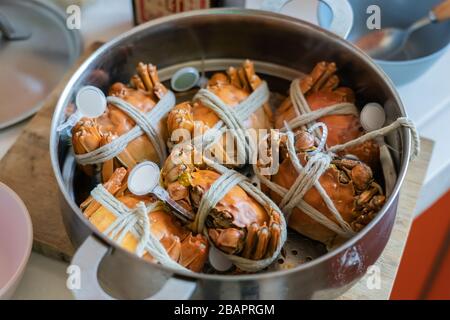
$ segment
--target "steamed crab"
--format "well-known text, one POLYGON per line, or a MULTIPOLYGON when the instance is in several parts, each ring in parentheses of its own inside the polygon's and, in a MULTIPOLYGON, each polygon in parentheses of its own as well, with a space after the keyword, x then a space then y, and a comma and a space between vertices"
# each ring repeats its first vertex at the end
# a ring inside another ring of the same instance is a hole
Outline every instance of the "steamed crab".
MULTIPOLYGON (((228 254, 237 255, 248 259, 257 260, 272 257, 281 240, 281 224, 279 214, 272 208, 262 206, 237 184, 220 200, 210 213, 206 221, 206 231, 213 244, 219 249, 228 254)), ((195 151, 185 149, 181 150, 175 149, 168 158, 161 172, 163 184, 172 198, 189 211, 196 213, 203 196, 215 181, 219 178, 220 174, 203 164, 196 164, 192 158, 195 151)))
MULTIPOLYGON (((108 104, 107 109, 104 114, 97 118, 83 118, 72 128, 72 143, 75 154, 84 154, 95 150, 129 131, 135 126, 135 122, 125 113, 112 104, 108 104)), ((131 87, 119 82, 112 85, 109 90, 109 95, 119 97, 132 105, 141 112, 145 113, 150 111, 167 91, 163 84, 159 80, 156 67, 150 64, 139 63, 137 67, 137 74, 130 79, 131 87)), ((159 157, 154 147, 148 137, 144 134, 131 141, 123 151, 119 155, 112 159, 100 164, 98 169, 101 171, 102 181, 107 181, 111 176, 115 169, 121 166, 129 168, 144 160, 159 161, 159 157)), ((167 138, 167 132, 164 125, 165 119, 160 122, 159 131, 165 141, 167 138)), ((83 166, 83 170, 90 175, 94 174, 95 170, 91 165, 83 166)))
MULTIPOLYGON (((233 108, 243 101, 255 90, 261 85, 262 80, 255 72, 252 61, 246 60, 240 68, 229 67, 226 73, 219 72, 214 74, 209 80, 206 88, 218 97, 227 105, 233 108)), ((172 135, 178 129, 188 130, 190 138, 194 136, 194 129, 198 128, 198 133, 202 133, 213 127, 220 119, 216 113, 207 107, 203 105, 201 101, 185 102, 179 104, 169 113, 167 121, 167 126, 169 134, 172 138, 171 142, 176 144, 182 142, 184 138, 172 135)), ((246 128, 259 129, 268 129, 272 127, 272 113, 269 104, 265 103, 245 120, 244 124, 246 128)), ((227 155, 224 148, 226 142, 223 138, 219 143, 220 147, 215 149, 216 155, 218 159, 227 159, 227 155)), ((230 162, 234 159, 228 159, 230 162)))
MULTIPOLYGON (((201 271, 207 258, 209 245, 205 237, 199 234, 194 235, 185 227, 170 213, 166 211, 162 207, 149 213, 148 214, 151 224, 151 231, 165 248, 170 257, 181 265, 195 272, 201 271)), ((147 204, 156 200, 149 196, 136 196, 128 191, 125 178, 127 174, 127 170, 124 167, 116 169, 104 186, 113 195, 126 206, 131 209, 135 208, 138 203, 142 201, 147 204)), ((80 206, 86 217, 100 232, 104 232, 116 219, 115 215, 97 202, 92 197, 88 197, 80 206)), ((119 244, 124 248, 132 252, 136 251, 138 240, 132 232, 128 231, 119 244)), ((154 261, 153 257, 146 251, 142 258, 154 261)))
MULTIPOLYGON (((300 81, 300 88, 306 99, 312 111, 343 102, 355 103, 355 95, 352 89, 345 87, 339 87, 340 78, 336 75, 337 68, 335 63, 320 62, 315 67, 312 72, 300 81)), ((328 115, 318 119, 317 121, 325 123, 329 131, 327 141, 328 146, 332 146, 344 143, 362 136, 365 132, 361 125, 358 117, 352 114, 347 115, 328 115)), ((351 154, 374 169, 378 169, 379 161, 379 147, 375 141, 371 140, 352 148, 343 151, 340 155, 351 154)), ((288 97, 278 108, 275 119, 275 127, 280 128, 284 127, 285 123, 293 119, 298 116, 297 111, 292 105, 291 99, 288 97)))
MULTIPOLYGON (((356 233, 371 221, 384 204, 385 198, 382 187, 374 179, 371 168, 362 162, 351 159, 341 158, 335 158, 324 173, 318 180, 334 204, 344 221, 348 223, 356 233)), ((297 207, 292 212, 288 221, 289 227, 310 238, 329 245, 335 244, 339 239, 336 233, 310 217, 297 207)), ((286 189, 290 189, 299 175, 288 155, 282 155, 282 159, 277 173, 270 177, 271 181, 286 189)), ((311 156, 307 152, 315 149, 313 136, 304 130, 296 134, 295 149, 300 162, 304 166, 311 156)), ((313 207, 335 223, 337 222, 317 190, 314 186, 302 197, 306 203, 313 207)), ((271 190, 267 192, 278 205, 282 199, 280 195, 271 190)))

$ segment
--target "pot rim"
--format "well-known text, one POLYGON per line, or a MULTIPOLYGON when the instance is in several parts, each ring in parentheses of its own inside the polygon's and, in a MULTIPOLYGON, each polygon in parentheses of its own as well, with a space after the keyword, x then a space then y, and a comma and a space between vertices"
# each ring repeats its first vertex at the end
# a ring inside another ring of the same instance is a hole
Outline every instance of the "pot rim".
POLYGON ((397 197, 408 167, 411 150, 411 133, 404 128, 405 147, 403 151, 403 162, 399 171, 396 183, 393 191, 380 212, 376 216, 363 230, 339 247, 311 261, 288 270, 268 271, 263 273, 244 275, 216 275, 177 270, 141 259, 133 253, 124 249, 96 229, 83 215, 81 211, 68 194, 64 184, 57 154, 59 140, 56 131, 61 114, 65 108, 65 102, 68 98, 73 86, 94 60, 100 55, 123 42, 128 38, 148 28, 154 27, 168 22, 207 15, 238 15, 246 17, 264 18, 274 20, 278 23, 304 28, 316 33, 321 33, 327 37, 329 41, 336 41, 341 46, 350 51, 369 66, 389 87, 402 115, 406 117, 406 111, 392 81, 374 62, 357 47, 329 31, 302 20, 280 14, 258 10, 238 8, 222 8, 218 9, 207 9, 190 11, 156 19, 135 27, 104 44, 91 55, 77 70, 71 77, 60 96, 54 111, 51 127, 50 146, 50 151, 52 166, 60 191, 63 195, 66 202, 75 213, 95 236, 99 238, 109 246, 127 255, 132 259, 140 259, 151 267, 183 277, 198 280, 243 281, 251 281, 287 275, 311 268, 335 256, 343 253, 350 249, 368 233, 374 225, 378 223, 386 213, 388 208, 392 206, 397 197))

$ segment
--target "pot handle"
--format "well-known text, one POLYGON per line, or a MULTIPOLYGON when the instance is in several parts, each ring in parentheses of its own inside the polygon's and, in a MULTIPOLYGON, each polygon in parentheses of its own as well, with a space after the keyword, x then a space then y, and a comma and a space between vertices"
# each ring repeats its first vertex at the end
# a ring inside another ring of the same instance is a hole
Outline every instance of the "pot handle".
MULTIPOLYGON (((99 266, 104 257, 111 252, 111 248, 95 236, 90 235, 78 249, 72 259, 71 264, 79 268, 79 287, 70 289, 77 300, 111 300, 116 299, 106 293, 99 283, 97 275, 99 266)), ((170 277, 159 291, 145 300, 158 300, 162 299, 173 300, 185 300, 190 298, 195 290, 196 286, 196 282, 170 277)))
MULTIPOLYGON (((352 8, 350 4, 347 0, 319 0, 327 5, 331 9, 333 17, 331 24, 329 29, 334 33, 345 39, 346 39, 352 29, 354 17, 352 8)), ((287 3, 293 0, 264 0, 260 9, 273 12, 280 12, 281 10, 287 3)))

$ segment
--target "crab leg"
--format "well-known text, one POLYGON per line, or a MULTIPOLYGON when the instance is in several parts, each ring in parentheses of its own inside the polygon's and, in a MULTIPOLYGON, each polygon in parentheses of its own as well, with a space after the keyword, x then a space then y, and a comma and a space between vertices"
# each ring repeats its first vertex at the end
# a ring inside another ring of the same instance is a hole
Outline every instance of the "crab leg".
MULTIPOLYGON (((101 170, 102 180, 103 181, 108 181, 111 177, 114 172, 115 164, 114 166, 114 158, 103 162, 101 170)), ((112 141, 114 137, 111 133, 107 133, 102 139, 100 143, 100 146, 106 145, 112 141)))
POLYGON ((242 84, 242 89, 246 91, 250 92, 251 90, 249 83, 246 78, 246 76, 244 68, 239 68, 238 71, 238 75, 240 80, 242 84))
POLYGON ((323 85, 328 81, 330 77, 334 75, 334 74, 337 70, 336 64, 334 63, 325 64, 325 69, 323 70, 322 68, 322 74, 317 80, 312 89, 313 92, 316 92, 322 89, 323 85))
POLYGON ((146 91, 151 92, 156 95, 160 100, 167 90, 160 82, 156 67, 151 64, 147 64, 139 63, 136 69, 138 74, 142 81, 145 87, 146 91))
POLYGON ((300 81, 300 83, 301 89, 304 94, 307 94, 314 86, 320 78, 324 73, 326 69, 326 62, 321 62, 316 65, 311 73, 300 81))
POLYGON ((311 73, 300 81, 300 87, 303 94, 306 94, 310 91, 315 92, 320 90, 324 87, 331 87, 335 85, 336 80, 340 80, 335 78, 331 80, 332 77, 337 70, 336 64, 334 63, 321 62, 316 65, 311 73))
POLYGON ((271 234, 270 241, 268 245, 267 250, 266 257, 268 257, 272 256, 276 249, 278 244, 281 240, 281 228, 279 224, 277 223, 272 223, 271 226, 271 234))
POLYGON ((165 86, 161 84, 157 70, 157 68, 153 65, 149 64, 148 66, 149 74, 154 86, 154 93, 160 100, 167 92, 167 90, 165 86))
POLYGON ((300 88, 302 93, 305 94, 311 89, 314 83, 314 79, 309 75, 301 79, 300 84, 300 88))
MULTIPOLYGON (((127 170, 124 168, 118 168, 112 175, 108 181, 104 185, 105 189, 109 192, 114 195, 121 190, 122 183, 127 174, 127 170)), ((88 218, 102 206, 90 196, 79 206, 83 211, 85 216, 88 218)))
POLYGON ((245 246, 242 255, 245 258, 250 259, 252 256, 253 248, 255 247, 257 240, 258 233, 259 227, 257 223, 252 223, 247 229, 247 236, 245 242, 245 246))
POLYGON ((339 83, 340 81, 338 76, 336 75, 334 75, 330 77, 323 86, 322 89, 322 90, 329 91, 335 90, 339 85, 339 83))
POLYGON ((99 147, 102 137, 99 131, 95 120, 88 120, 84 119, 72 129, 73 135, 72 142, 74 147, 74 151, 78 154, 82 154, 93 151, 99 147))
POLYGON ((255 260, 259 260, 263 258, 265 255, 267 251, 268 243, 269 245, 270 235, 269 229, 265 224, 258 232, 258 240, 256 248, 252 258, 255 260))
MULTIPOLYGON (((252 91, 254 91, 262 84, 262 80, 261 79, 256 73, 254 68, 254 64, 251 60, 246 60, 243 65, 244 73, 245 71, 247 82, 248 80, 249 85, 252 89, 252 91)), ((270 103, 264 103, 263 107, 271 123, 273 122, 273 117, 272 110, 269 104, 270 103)))
POLYGON ((237 71, 238 70, 234 67, 229 67, 227 71, 227 73, 229 80, 230 84, 236 87, 237 88, 242 88, 242 87, 237 71))
POLYGON ((230 254, 233 254, 239 251, 239 244, 240 240, 244 238, 244 231, 234 228, 220 229, 209 229, 208 232, 209 236, 215 245, 223 251, 230 254))
MULTIPOLYGON (((169 112, 167 120, 167 125, 169 134, 172 135, 173 132, 178 129, 184 129, 188 130, 191 135, 194 129, 194 122, 192 108, 190 102, 184 102, 175 106, 175 108, 169 112)), ((178 141, 173 141, 174 143, 178 143, 182 142, 182 137, 178 137, 178 141)))
POLYGON ((130 81, 132 85, 134 88, 142 90, 146 90, 145 86, 141 78, 137 75, 133 75, 130 81))
POLYGON ((141 62, 140 62, 137 67, 136 70, 145 87, 146 91, 152 92, 154 87, 154 85, 150 77, 148 66, 149 65, 144 64, 141 62))
POLYGON ((262 81, 256 74, 255 72, 254 65, 250 60, 246 60, 243 65, 243 68, 245 72, 246 78, 249 84, 253 91, 255 90, 261 85, 262 81))

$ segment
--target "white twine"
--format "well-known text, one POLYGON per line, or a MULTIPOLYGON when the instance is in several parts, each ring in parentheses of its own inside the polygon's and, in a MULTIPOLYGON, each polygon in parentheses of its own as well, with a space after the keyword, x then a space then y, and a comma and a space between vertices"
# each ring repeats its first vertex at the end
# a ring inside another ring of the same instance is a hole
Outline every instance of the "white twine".
MULTIPOLYGON (((211 160, 205 158, 205 163, 214 170, 221 174, 221 177, 215 181, 207 192, 203 195, 197 212, 196 219, 193 224, 197 232, 202 232, 209 240, 209 236, 205 227, 205 222, 212 210, 217 204, 234 186, 239 185, 246 193, 250 195, 260 204, 265 208, 271 208, 279 213, 280 219, 280 229, 281 231, 280 240, 274 252, 271 257, 258 260, 254 260, 234 255, 224 253, 230 261, 239 268, 245 271, 252 272, 260 271, 270 265, 279 255, 287 237, 287 229, 286 222, 282 213, 276 204, 259 189, 254 186, 245 176, 233 170, 227 168, 211 160)), ((214 244, 210 241, 213 246, 214 244)))
POLYGON ((129 143, 143 134, 146 134, 159 157, 161 166, 167 157, 165 142, 158 132, 159 121, 172 109, 176 102, 174 92, 168 91, 154 107, 154 108, 145 114, 136 109, 135 107, 122 99, 110 95, 107 99, 108 102, 113 104, 128 115, 135 121, 136 125, 133 129, 111 141, 111 142, 89 153, 75 155, 77 162, 82 165, 102 163, 119 155, 126 148, 129 143))
POLYGON ((147 206, 142 201, 133 209, 128 208, 126 205, 114 197, 103 185, 100 184, 92 190, 91 195, 95 201, 99 203, 117 218, 103 233, 107 236, 120 244, 128 232, 132 234, 139 240, 135 252, 140 258, 147 252, 162 265, 179 270, 190 271, 190 270, 182 266, 171 258, 164 247, 156 237, 151 233, 151 223, 148 214, 158 209, 160 205, 157 201, 147 206))
POLYGON ((333 146, 327 149, 329 150, 327 151, 336 153, 341 151, 374 139, 376 138, 385 136, 401 127, 408 128, 410 131, 413 139, 412 142, 413 149, 410 158, 412 160, 418 156, 420 152, 420 138, 417 130, 413 122, 409 119, 405 117, 400 117, 393 122, 387 126, 377 130, 371 131, 362 136, 343 144, 333 146))
MULTIPOLYGON (((224 103, 218 96, 206 89, 200 89, 194 97, 194 101, 199 100, 205 106, 215 112, 215 113, 221 120, 213 128, 220 131, 214 133, 222 133, 227 129, 231 129, 230 132, 236 140, 237 153, 238 157, 238 163, 243 163, 247 162, 246 160, 250 159, 254 152, 252 144, 250 142, 250 138, 246 132, 246 128, 243 122, 253 113, 269 100, 270 94, 267 83, 263 81, 256 90, 251 93, 248 97, 237 106, 233 108, 224 103), (245 158, 241 159, 243 155, 245 158)), ((221 136, 221 134, 216 134, 212 140, 210 135, 206 141, 206 146, 209 146, 218 140, 221 136)))
MULTIPOLYGON (((290 126, 281 130, 295 129, 307 125, 309 129, 315 121, 320 118, 327 115, 354 115, 359 117, 359 112, 355 105, 350 103, 341 103, 333 105, 313 111, 311 111, 310 107, 300 87, 300 79, 296 79, 292 81, 290 88, 290 98, 294 107, 297 112, 298 116, 286 123, 290 126)), ((403 127, 408 128, 410 131, 413 139, 412 143, 413 151, 410 158, 412 160, 416 158, 420 152, 420 139, 416 128, 413 122, 407 118, 401 117, 391 124, 378 130, 372 131, 358 138, 348 142, 345 144, 329 148, 329 151, 337 152, 356 145, 360 144, 378 137, 384 136, 398 128, 403 127)), ((320 130, 314 130, 315 135, 319 138, 321 134, 320 130)))
POLYGON ((260 181, 281 197, 280 207, 286 215, 286 219, 288 222, 293 209, 297 207, 314 220, 343 237, 348 238, 355 234, 350 225, 344 220, 325 190, 319 182, 320 178, 330 165, 333 154, 376 138, 385 136, 398 128, 403 127, 410 129, 413 139, 413 151, 410 159, 417 157, 420 151, 420 141, 418 133, 412 121, 402 116, 389 125, 380 129, 372 131, 360 137, 343 144, 331 147, 325 152, 319 151, 323 146, 323 141, 327 134, 326 126, 322 123, 315 123, 316 120, 326 115, 351 114, 358 116, 358 111, 353 104, 345 103, 336 104, 312 112, 300 88, 299 79, 295 79, 291 84, 290 91, 290 97, 293 105, 299 115, 290 121, 285 123, 284 131, 287 136, 287 147, 290 158, 298 174, 297 178, 289 190, 274 183, 260 173, 257 165, 253 165, 255 173, 260 181), (316 150, 312 152, 305 167, 302 166, 295 150, 295 135, 291 130, 305 125, 319 137, 321 142, 316 150), (331 220, 303 200, 304 196, 314 185, 327 207, 337 222, 331 220), (316 129, 322 126, 322 132, 316 129))
POLYGON ((223 197, 235 186, 246 179, 246 177, 232 170, 227 170, 212 184, 210 188, 203 196, 200 202, 194 224, 197 232, 201 232, 204 228, 206 219, 210 212, 223 197))
POLYGON ((325 149, 328 135, 328 129, 325 123, 319 122, 315 122, 308 130, 309 133, 313 133, 316 129, 321 128, 322 130, 322 134, 317 147, 316 149, 308 153, 311 155, 313 155, 325 149))
POLYGON ((287 149, 291 160, 298 174, 296 179, 290 189, 286 189, 273 182, 261 174, 257 165, 254 165, 254 171, 259 180, 282 198, 279 206, 284 213, 288 222, 293 209, 297 207, 314 220, 324 226, 345 238, 349 238, 355 234, 351 227, 342 217, 331 199, 321 185, 319 179, 328 168, 331 162, 331 155, 323 152, 318 152, 309 158, 305 167, 303 167, 299 159, 295 150, 295 138, 293 132, 284 133, 287 137, 287 149), (337 222, 333 221, 303 200, 304 195, 314 186, 316 188, 327 207, 337 222))
MULTIPOLYGON (((351 227, 342 217, 336 208, 333 202, 318 180, 330 165, 333 154, 377 137, 384 136, 397 129, 403 126, 414 129, 412 131, 414 142, 414 146, 417 146, 418 136, 413 124, 408 118, 398 118, 395 122, 385 127, 378 130, 372 131, 358 138, 341 145, 337 145, 329 148, 327 152, 317 152, 310 157, 305 167, 302 166, 295 150, 295 134, 291 131, 287 132, 287 147, 290 159, 299 175, 290 189, 285 189, 271 181, 267 178, 260 174, 258 166, 254 165, 254 170, 261 182, 282 197, 280 207, 286 215, 287 222, 293 209, 297 207, 310 217, 327 228, 344 237, 349 238, 355 234, 351 227), (303 198, 306 193, 314 185, 329 210, 338 223, 338 225, 329 219, 322 213, 315 209, 304 201, 303 198)), ((411 157, 417 156, 419 150, 415 147, 411 157)))

